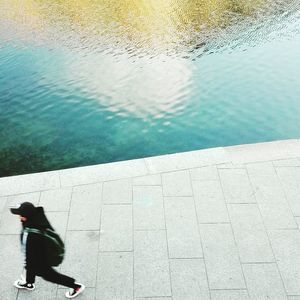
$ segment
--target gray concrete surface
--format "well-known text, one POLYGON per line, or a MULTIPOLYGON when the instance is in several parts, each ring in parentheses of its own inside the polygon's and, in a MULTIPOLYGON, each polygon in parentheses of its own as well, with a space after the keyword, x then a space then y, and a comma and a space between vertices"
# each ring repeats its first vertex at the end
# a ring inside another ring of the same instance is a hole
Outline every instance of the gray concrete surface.
POLYGON ((169 300, 208 299, 212 300, 277 299, 300 299, 300 139, 210 149, 58 171, 0 178, 0 300, 46 299, 64 299, 65 288, 45 281, 39 278, 36 282, 36 290, 32 292, 15 289, 12 284, 20 275, 22 268, 19 240, 20 225, 18 219, 9 213, 9 207, 27 200, 44 207, 50 220, 65 241, 67 251, 65 259, 59 269, 86 285, 87 289, 78 299, 95 300, 169 300))

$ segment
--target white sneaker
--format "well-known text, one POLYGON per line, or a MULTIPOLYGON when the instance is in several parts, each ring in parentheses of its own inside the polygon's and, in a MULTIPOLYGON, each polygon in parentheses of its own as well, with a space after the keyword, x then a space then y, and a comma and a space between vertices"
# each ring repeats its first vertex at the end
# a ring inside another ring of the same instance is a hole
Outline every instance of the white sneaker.
POLYGON ((25 280, 19 279, 14 282, 14 286, 20 289, 26 289, 30 291, 33 291, 35 289, 35 285, 30 283, 27 283, 25 280))
POLYGON ((85 287, 84 285, 79 283, 74 283, 76 284, 80 286, 81 287, 79 287, 75 289, 71 289, 64 295, 68 298, 74 298, 78 296, 78 295, 84 291, 85 287))

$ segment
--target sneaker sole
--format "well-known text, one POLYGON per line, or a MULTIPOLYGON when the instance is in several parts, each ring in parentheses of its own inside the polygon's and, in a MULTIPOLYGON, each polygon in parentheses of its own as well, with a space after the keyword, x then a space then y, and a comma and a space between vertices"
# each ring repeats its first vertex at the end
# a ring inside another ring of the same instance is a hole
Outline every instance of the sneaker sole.
POLYGON ((17 281, 13 284, 16 288, 21 289, 25 289, 31 291, 32 291, 36 288, 35 287, 34 285, 33 288, 29 288, 21 286, 17 284, 17 281))
POLYGON ((82 293, 84 291, 85 287, 82 283, 81 285, 81 288, 79 292, 76 294, 72 296, 69 296, 68 293, 64 296, 67 296, 65 297, 71 299, 76 297, 82 293))

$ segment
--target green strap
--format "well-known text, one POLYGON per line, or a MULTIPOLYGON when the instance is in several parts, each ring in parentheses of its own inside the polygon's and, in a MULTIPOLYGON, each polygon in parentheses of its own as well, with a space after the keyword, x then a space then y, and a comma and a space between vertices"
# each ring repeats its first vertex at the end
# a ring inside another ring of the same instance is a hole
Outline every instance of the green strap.
MULTIPOLYGON (((52 240, 55 243, 60 246, 60 243, 54 238, 50 235, 48 235, 46 231, 43 231, 35 228, 31 228, 25 227, 24 231, 28 232, 29 233, 34 233, 39 234, 47 238, 52 240)), ((46 229, 52 232, 55 232, 51 230, 52 229, 46 229)))
POLYGON ((38 229, 25 227, 24 230, 25 231, 29 233, 34 233, 44 235, 42 231, 38 229))

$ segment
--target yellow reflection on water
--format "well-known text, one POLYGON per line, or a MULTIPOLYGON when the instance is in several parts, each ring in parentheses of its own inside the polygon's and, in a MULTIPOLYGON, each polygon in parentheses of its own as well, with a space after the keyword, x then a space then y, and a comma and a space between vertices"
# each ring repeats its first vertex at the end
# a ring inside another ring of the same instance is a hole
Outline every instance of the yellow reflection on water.
POLYGON ((20 24, 20 26, 24 26, 28 29, 32 29, 36 27, 41 27, 42 22, 45 15, 41 9, 37 1, 29 0, 0 0, 0 20, 7 21, 13 21, 20 24))
POLYGON ((189 40, 195 32, 229 26, 235 17, 249 16, 264 8, 270 2, 266 0, 152 0, 97 0, 15 0, 0 0, 0 18, 5 18, 13 21, 28 29, 33 29, 42 31, 52 29, 61 34, 68 33, 93 36, 110 35, 128 41, 134 40, 136 45, 145 46, 155 43, 167 45, 171 43, 176 44, 189 40))
POLYGON ((74 83, 112 110, 126 107, 126 110, 140 116, 163 114, 167 112, 180 110, 187 97, 188 92, 192 82, 192 75, 193 69, 190 61, 174 56, 167 56, 165 50, 172 50, 185 45, 191 45, 196 42, 201 44, 201 33, 206 39, 210 31, 232 24, 233 20, 254 14, 262 9, 269 0, 105 0, 0 0, 0 19, 11 26, 16 26, 12 32, 17 38, 48 44, 55 42, 61 45, 80 50, 80 53, 87 51, 92 55, 82 59, 74 60, 66 66, 59 69, 62 75, 61 82, 68 78, 68 82, 74 83), (140 48, 143 53, 150 53, 152 48, 159 54, 154 65, 151 61, 141 59, 133 65, 128 59, 128 55, 136 55, 140 48), (115 52, 125 47, 124 57, 115 58, 115 52), (104 58, 98 48, 107 46, 108 52, 104 58))

